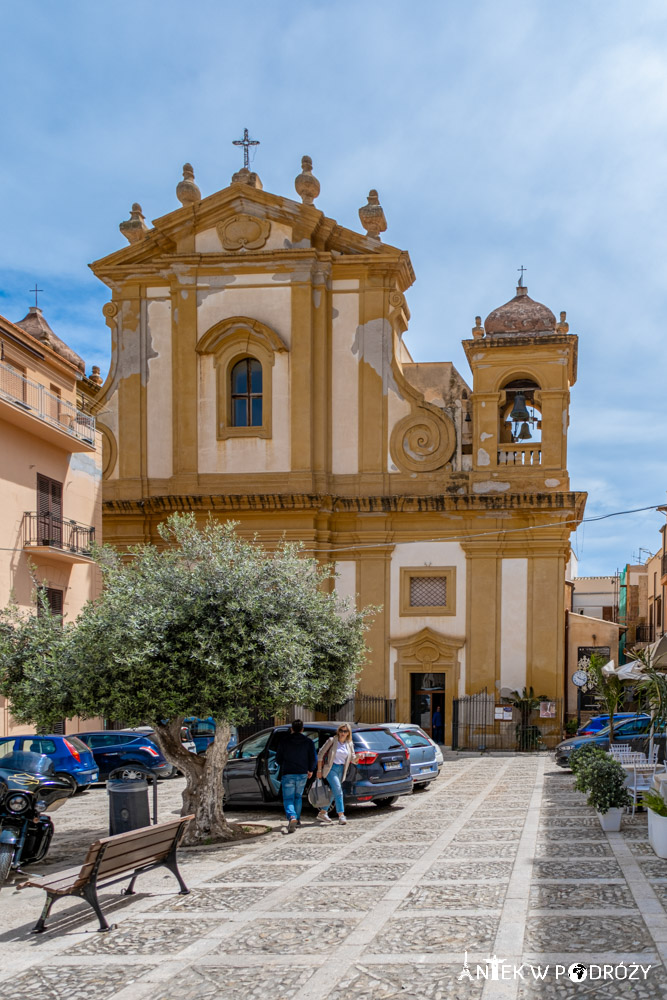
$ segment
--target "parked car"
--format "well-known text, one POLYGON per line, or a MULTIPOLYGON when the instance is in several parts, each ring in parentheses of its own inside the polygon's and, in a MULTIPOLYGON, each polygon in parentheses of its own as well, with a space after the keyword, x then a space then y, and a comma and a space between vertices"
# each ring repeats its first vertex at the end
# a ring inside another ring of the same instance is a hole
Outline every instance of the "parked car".
MULTIPOLYGON (((632 750, 647 752, 649 746, 651 722, 650 717, 645 714, 639 714, 614 725, 614 741, 618 743, 629 744, 632 750)), ((597 733, 589 736, 577 736, 562 742, 555 748, 555 762, 562 767, 568 767, 570 755, 574 749, 591 742, 608 750, 610 741, 610 727, 606 726, 597 733)), ((666 737, 664 730, 655 734, 654 739, 658 749, 658 757, 661 762, 665 759, 665 747, 666 737)))
MULTIPOLYGON (((191 732, 196 746, 196 752, 200 754, 204 753, 213 741, 215 736, 216 726, 215 720, 211 717, 204 719, 193 717, 189 717, 184 720, 191 732)), ((227 746, 229 752, 239 743, 237 726, 230 726, 230 737, 227 746)))
MULTIPOLYGON (((597 734, 602 729, 609 725, 610 716, 608 715, 599 715, 591 717, 586 723, 582 724, 576 732, 576 736, 585 736, 597 734)), ((616 724, 627 719, 635 718, 638 713, 617 713, 613 716, 616 724)))
POLYGON ((0 738, 0 755, 5 756, 12 753, 28 752, 47 756, 54 764, 54 778, 67 782, 73 793, 87 790, 89 786, 99 780, 99 770, 94 756, 84 742, 73 735, 43 734, 24 734, 17 736, 0 738))
POLYGON ((431 781, 438 777, 439 771, 436 754, 437 745, 418 725, 394 723, 385 725, 387 729, 396 733, 409 749, 411 773, 415 788, 426 788, 431 781))
POLYGON ((164 757, 158 747, 145 735, 131 732, 106 730, 77 734, 78 739, 90 748, 99 769, 99 780, 106 780, 110 772, 119 768, 123 768, 122 777, 130 778, 145 770, 150 770, 159 777, 170 777, 175 769, 164 757))
MULTIPOLYGON (((190 752, 197 754, 196 746, 189 728, 185 724, 181 728, 181 741, 184 748, 190 752)), ((138 727, 128 727, 119 731, 127 733, 135 733, 144 734, 151 740, 156 732, 152 726, 140 726, 138 727)), ((154 739, 153 742, 157 744, 154 739)))
MULTIPOLYGON (((343 788, 345 802, 349 804, 372 802, 380 808, 391 806, 399 796, 412 793, 413 783, 410 771, 409 750, 399 737, 385 726, 352 725, 352 735, 355 751, 360 755, 356 767, 351 769, 343 788)), ((278 746, 289 732, 290 726, 282 725, 262 731, 244 740, 231 752, 223 774, 225 803, 231 805, 251 805, 281 802, 280 780, 275 759, 278 746)), ((316 752, 332 736, 336 734, 339 722, 305 722, 303 733, 314 741, 316 752)))

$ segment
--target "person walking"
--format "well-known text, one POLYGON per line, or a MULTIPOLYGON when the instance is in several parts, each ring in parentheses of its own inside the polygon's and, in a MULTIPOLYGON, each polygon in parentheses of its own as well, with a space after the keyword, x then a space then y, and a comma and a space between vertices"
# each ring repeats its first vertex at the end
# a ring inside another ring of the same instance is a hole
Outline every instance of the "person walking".
MULTIPOLYGON (((346 778, 350 764, 356 764, 358 757, 354 750, 351 728, 348 724, 344 723, 339 726, 335 736, 326 741, 318 753, 317 764, 317 775, 318 779, 324 778, 330 786, 331 794, 329 806, 333 797, 338 816, 339 824, 343 825, 347 822, 344 811, 344 803, 342 786, 346 778)), ((320 822, 331 823, 327 808, 319 811, 317 818, 320 822)))
POLYGON ((436 743, 440 744, 444 744, 444 735, 443 718, 440 705, 436 705, 432 718, 432 728, 433 738, 436 743))
POLYGON ((303 794, 307 781, 312 775, 318 765, 313 740, 303 734, 303 721, 296 718, 291 724, 291 729, 279 745, 276 754, 276 761, 280 769, 283 803, 288 822, 287 833, 293 833, 300 824, 303 794))

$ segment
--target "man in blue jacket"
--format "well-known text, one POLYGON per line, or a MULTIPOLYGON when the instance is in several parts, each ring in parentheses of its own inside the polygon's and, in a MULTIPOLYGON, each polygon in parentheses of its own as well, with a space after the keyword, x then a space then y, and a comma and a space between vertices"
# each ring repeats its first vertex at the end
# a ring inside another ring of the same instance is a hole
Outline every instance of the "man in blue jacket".
POLYGON ((299 826, 302 806, 302 798, 306 783, 317 767, 317 758, 313 740, 303 734, 303 721, 298 719, 292 722, 290 731, 281 742, 276 753, 276 762, 280 767, 283 801, 288 823, 287 833, 292 833, 299 826))

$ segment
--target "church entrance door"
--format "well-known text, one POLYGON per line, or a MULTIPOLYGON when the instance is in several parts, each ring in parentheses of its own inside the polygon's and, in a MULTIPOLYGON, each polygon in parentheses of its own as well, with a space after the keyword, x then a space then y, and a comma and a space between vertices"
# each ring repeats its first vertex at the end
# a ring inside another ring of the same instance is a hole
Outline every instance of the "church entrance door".
POLYGON ((438 738, 442 743, 444 726, 445 686, 445 673, 411 673, 411 704, 410 719, 411 723, 419 726, 434 739, 438 738))

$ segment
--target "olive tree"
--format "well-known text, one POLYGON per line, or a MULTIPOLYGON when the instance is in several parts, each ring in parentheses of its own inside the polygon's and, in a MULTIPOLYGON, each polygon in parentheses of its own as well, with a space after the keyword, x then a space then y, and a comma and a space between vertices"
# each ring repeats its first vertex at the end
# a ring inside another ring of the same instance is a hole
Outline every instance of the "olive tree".
POLYGON ((353 692, 365 654, 364 633, 370 609, 360 611, 338 599, 327 583, 333 571, 301 556, 297 546, 282 543, 273 554, 238 536, 233 525, 209 521, 200 530, 192 515, 174 515, 159 529, 165 547, 135 547, 126 558, 106 546, 95 553, 104 579, 101 597, 85 606, 75 623, 60 630, 57 656, 47 652, 50 642, 30 638, 35 630, 34 619, 5 628, 0 653, 2 692, 11 699, 14 713, 22 722, 47 720, 51 698, 62 714, 123 719, 127 725, 151 724, 165 757, 186 775, 182 814, 195 814, 186 835, 187 843, 230 838, 236 834, 224 816, 222 774, 226 759, 230 725, 248 723, 254 711, 270 717, 293 703, 308 705, 341 702, 353 692), (192 755, 181 745, 180 730, 185 716, 214 717, 216 737, 203 756, 192 755))

